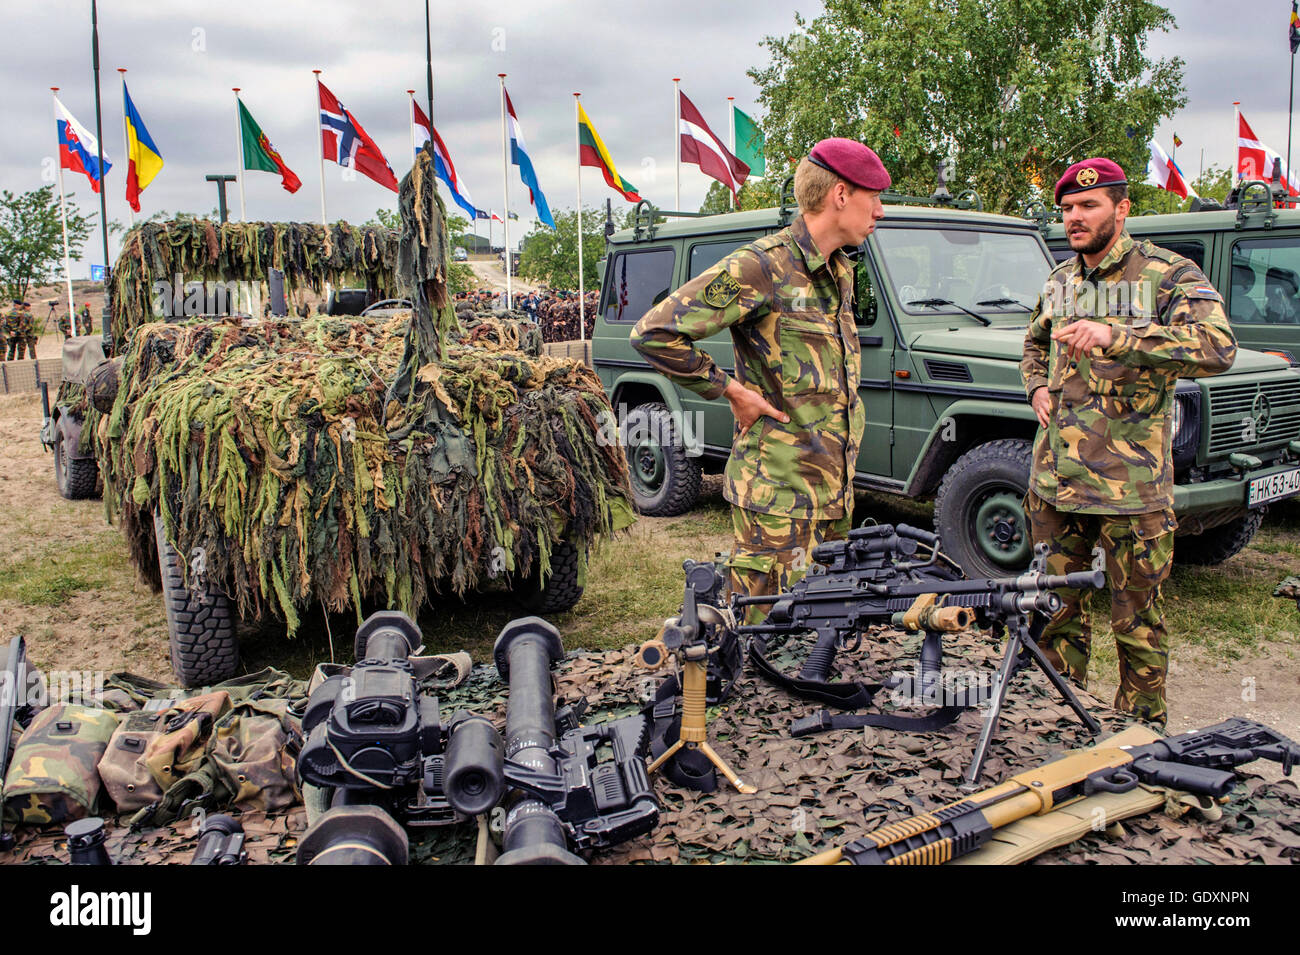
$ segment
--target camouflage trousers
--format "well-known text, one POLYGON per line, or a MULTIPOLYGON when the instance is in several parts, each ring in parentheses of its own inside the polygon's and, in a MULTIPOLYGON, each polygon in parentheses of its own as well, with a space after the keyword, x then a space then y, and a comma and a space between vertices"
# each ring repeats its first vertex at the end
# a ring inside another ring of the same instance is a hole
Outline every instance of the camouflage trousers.
MULTIPOLYGON (((1048 544, 1047 571, 1053 575, 1089 569, 1092 549, 1098 543, 1105 550, 1107 579, 1111 594, 1111 620, 1119 661, 1119 684, 1113 708, 1162 725, 1167 719, 1165 685, 1168 662, 1168 637, 1164 621, 1162 586, 1169 574, 1173 554, 1176 523, 1172 510, 1136 515, 1103 515, 1062 512, 1030 491, 1025 499, 1034 543, 1048 544)), ((1091 647, 1090 593, 1064 589, 1058 592, 1065 604, 1046 626, 1041 642, 1045 655, 1059 671, 1084 686, 1091 647)))
MULTIPOLYGON (((734 539, 729 563, 729 584, 731 593, 753 596, 783 593, 804 575, 810 562, 812 549, 824 541, 843 539, 851 527, 851 512, 838 519, 811 520, 764 513, 733 506, 731 512, 734 539)), ((761 623, 767 612, 767 606, 752 606, 747 608, 742 622, 748 624, 761 623)))
POLYGON ((8 342, 7 355, 7 360, 11 361, 24 359, 26 347, 26 338, 10 338, 8 342))

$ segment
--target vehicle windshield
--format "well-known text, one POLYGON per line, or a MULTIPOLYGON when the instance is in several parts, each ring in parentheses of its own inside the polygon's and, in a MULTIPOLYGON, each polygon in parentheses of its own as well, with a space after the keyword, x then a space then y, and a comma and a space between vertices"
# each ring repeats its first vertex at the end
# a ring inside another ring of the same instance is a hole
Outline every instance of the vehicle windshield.
POLYGON ((877 229, 875 236, 884 258, 886 275, 905 311, 912 315, 961 314, 965 311, 1028 314, 1035 304, 1053 264, 1034 234, 986 231, 969 228, 890 227, 877 229))

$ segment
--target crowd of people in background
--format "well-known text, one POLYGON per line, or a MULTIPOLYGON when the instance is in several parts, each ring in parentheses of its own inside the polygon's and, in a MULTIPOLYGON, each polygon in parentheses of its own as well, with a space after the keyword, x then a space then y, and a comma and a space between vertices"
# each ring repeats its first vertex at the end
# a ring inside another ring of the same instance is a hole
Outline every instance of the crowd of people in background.
MULTIPOLYGON (((590 336, 595 317, 598 295, 595 290, 585 294, 585 329, 580 312, 578 292, 566 290, 543 290, 517 293, 513 296, 512 306, 514 310, 523 312, 541 327, 543 342, 568 341, 590 336)), ((456 293, 456 308, 466 303, 472 311, 505 309, 505 293, 501 290, 476 290, 456 293)))

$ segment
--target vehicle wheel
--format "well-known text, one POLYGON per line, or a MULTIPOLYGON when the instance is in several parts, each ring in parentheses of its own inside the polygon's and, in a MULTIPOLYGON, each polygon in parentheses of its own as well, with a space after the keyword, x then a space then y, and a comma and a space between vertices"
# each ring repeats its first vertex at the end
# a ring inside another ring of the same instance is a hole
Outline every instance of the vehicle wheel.
POLYGON ((1022 504, 1028 484, 1032 453, 1031 442, 1021 439, 1002 439, 979 445, 962 455, 944 477, 935 501, 935 526, 945 553, 959 564, 969 578, 1012 576, 1025 570, 1033 556, 1029 523, 1022 504))
POLYGON ((635 505, 640 513, 651 516, 675 516, 686 512, 693 506, 699 494, 702 472, 699 460, 688 456, 676 421, 667 406, 659 401, 638 405, 629 412, 624 423, 625 448, 635 505))
POLYGON ((200 594, 186 588, 182 561, 173 546, 168 542, 160 515, 155 514, 154 523, 168 632, 172 667, 184 687, 212 685, 235 676, 240 658, 234 618, 228 596, 209 583, 200 594))
POLYGON ((1220 564, 1244 549, 1252 540, 1262 524, 1265 511, 1257 509, 1248 512, 1233 521, 1207 529, 1200 534, 1176 537, 1174 548, 1174 560, 1180 563, 1202 566, 1210 566, 1220 564))
POLYGON ((560 613, 570 610, 581 599, 584 589, 579 580, 580 556, 577 547, 568 541, 560 541, 551 553, 551 571, 544 586, 540 582, 540 571, 535 569, 530 579, 518 593, 521 605, 538 614, 560 613))
POLYGON ((60 495, 69 500, 79 500, 94 497, 97 488, 98 470, 96 461, 92 458, 79 459, 72 456, 74 450, 70 445, 72 439, 63 428, 57 426, 54 442, 54 458, 56 482, 60 495))

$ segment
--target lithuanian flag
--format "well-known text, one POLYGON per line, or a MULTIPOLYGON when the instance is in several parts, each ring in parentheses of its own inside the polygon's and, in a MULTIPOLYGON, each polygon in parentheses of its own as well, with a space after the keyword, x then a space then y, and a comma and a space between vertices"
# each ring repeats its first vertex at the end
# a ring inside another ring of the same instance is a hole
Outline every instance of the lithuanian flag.
POLYGON ((591 166, 600 169, 605 180, 609 186, 617 191, 629 202, 638 202, 642 199, 637 193, 635 187, 620 176, 608 151, 591 123, 580 102, 578 102, 579 157, 581 166, 591 166))
POLYGON ((291 193, 297 192, 301 185, 301 181, 291 169, 286 165, 278 152, 244 105, 241 100, 238 99, 243 167, 246 170, 266 171, 280 174, 282 178, 282 188, 291 193))
POLYGON ((126 180, 126 199, 134 212, 140 212, 139 195, 152 181, 165 164, 133 104, 126 86, 123 81, 125 125, 128 150, 128 168, 126 180))

